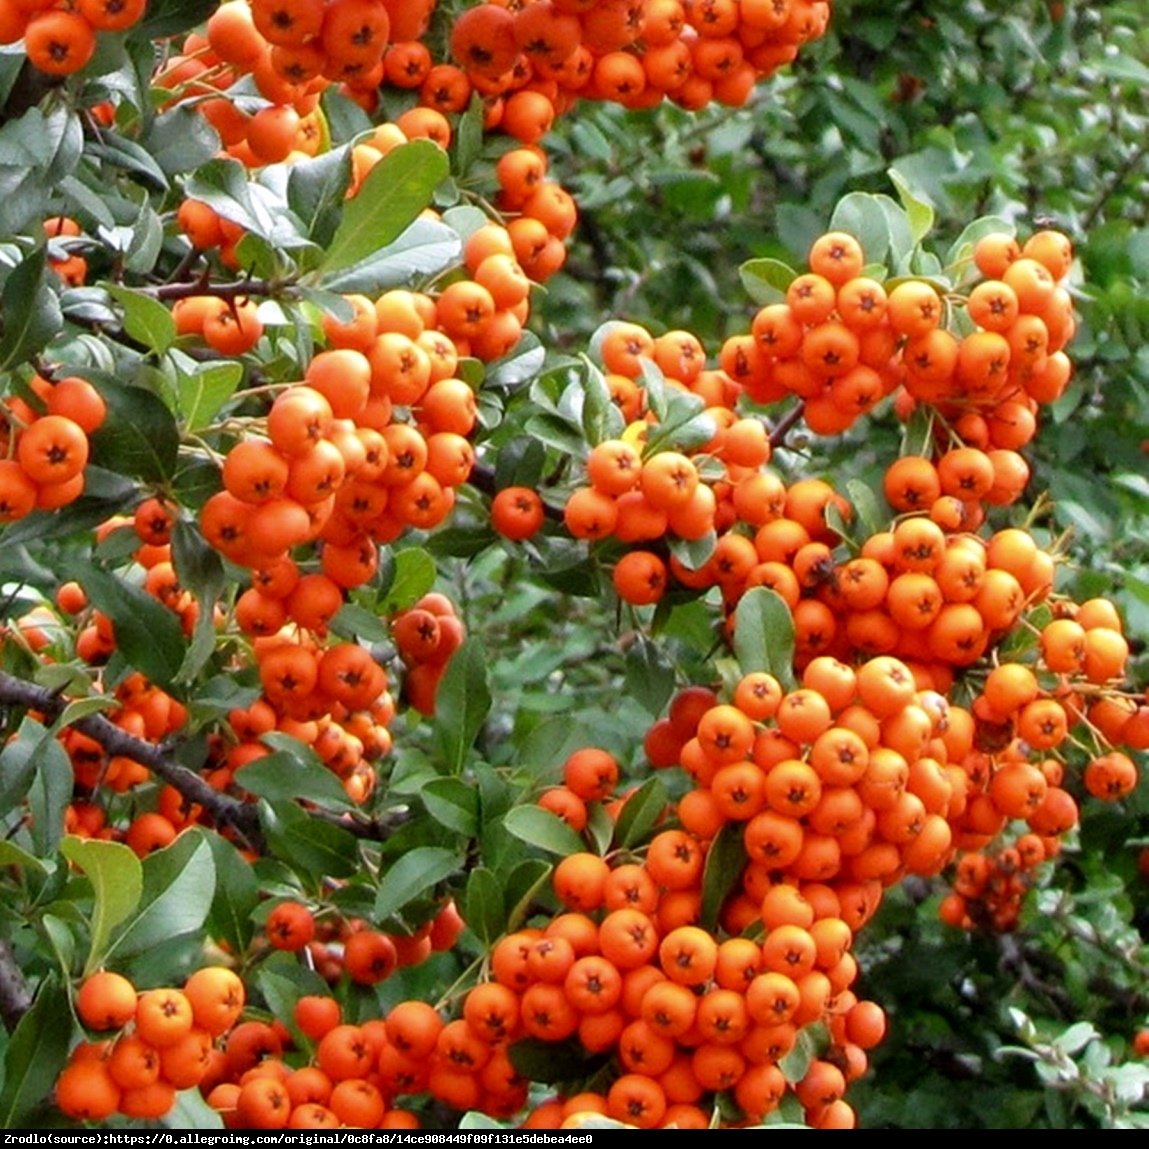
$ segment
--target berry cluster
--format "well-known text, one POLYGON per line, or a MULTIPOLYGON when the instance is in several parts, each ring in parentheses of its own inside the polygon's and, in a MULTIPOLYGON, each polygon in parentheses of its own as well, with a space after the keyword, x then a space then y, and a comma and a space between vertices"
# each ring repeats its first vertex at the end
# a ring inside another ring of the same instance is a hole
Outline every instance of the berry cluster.
POLYGON ((0 44, 13 44, 23 39, 26 57, 38 70, 50 76, 61 77, 80 71, 91 59, 95 52, 99 32, 123 32, 139 22, 146 8, 146 0, 76 0, 75 4, 49 0, 38 3, 7 0, 0 6, 0 44))

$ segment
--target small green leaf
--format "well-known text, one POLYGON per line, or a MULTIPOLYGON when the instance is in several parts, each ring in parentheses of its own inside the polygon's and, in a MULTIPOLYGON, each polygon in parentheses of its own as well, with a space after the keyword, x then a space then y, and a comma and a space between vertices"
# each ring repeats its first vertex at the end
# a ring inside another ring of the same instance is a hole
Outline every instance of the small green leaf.
POLYGON ((878 499, 871 486, 857 479, 849 479, 846 484, 846 493, 854 508, 857 521, 867 536, 878 533, 884 527, 884 519, 878 499))
POLYGON ((20 1020, 7 1046, 4 1062, 4 1084, 0 1096, 0 1127, 7 1129, 32 1128, 36 1123, 33 1118, 39 1108, 45 1106, 59 1072, 64 1066, 73 1035, 74 1025, 70 1011, 62 1006, 65 991, 54 974, 44 978, 32 1006, 20 1020))
POLYGON ((792 664, 795 646, 795 635, 793 619, 789 607, 775 591, 764 587, 757 587, 744 594, 737 605, 734 638, 734 649, 743 675, 761 670, 773 674, 786 689, 795 681, 792 664))
POLYGON ((712 931, 716 928, 720 911, 728 896, 738 883, 748 860, 743 841, 743 826, 737 822, 728 822, 713 840, 707 855, 703 874, 702 893, 701 923, 703 927, 712 931))
POLYGON ((426 784, 420 791, 420 796, 426 809, 434 821, 445 828, 470 838, 478 834, 478 819, 479 811, 478 794, 474 788, 458 778, 439 778, 426 784))
POLYGON ((511 352, 487 366, 485 386, 511 389, 522 386, 533 380, 541 370, 546 359, 546 351, 539 339, 533 332, 526 330, 511 352))
POLYGON ((467 639, 451 657, 437 690, 433 730, 436 746, 448 772, 455 775, 460 771, 468 753, 485 722, 492 700, 487 678, 487 656, 478 640, 467 639))
POLYGON ((603 373, 587 358, 584 363, 583 382, 584 397, 582 415, 582 424, 587 443, 594 446, 606 439, 617 437, 623 430, 621 411, 613 401, 603 373))
POLYGON ((168 688, 173 687, 184 660, 186 645, 182 627, 177 616, 143 589, 91 564, 75 567, 70 576, 83 585, 91 603, 112 621, 118 650, 129 663, 158 685, 168 688))
POLYGON ((326 251, 321 267, 325 275, 346 269, 372 255, 398 238, 428 204, 435 188, 449 173, 449 163, 445 152, 430 140, 416 139, 389 152, 370 172, 356 196, 345 205, 343 217, 326 251))
POLYGON ((289 205, 302 222, 307 237, 321 246, 329 244, 335 230, 351 178, 350 148, 343 146, 292 165, 288 176, 287 197, 289 205))
POLYGON ((487 112, 481 94, 475 91, 467 109, 459 119, 455 132, 456 144, 456 173, 460 178, 466 175, 481 153, 484 136, 484 119, 487 112))
POLYGON ((63 320, 57 295, 44 280, 46 250, 41 246, 27 256, 7 277, 0 299, 0 315, 4 324, 0 340, 0 372, 11 370, 42 350, 61 331, 63 320))
POLYGON ((521 805, 509 811, 504 821, 507 831, 520 840, 556 855, 563 856, 586 851, 586 843, 568 824, 551 812, 536 805, 521 805))
POLYGON ((178 105, 156 116, 151 122, 149 129, 140 141, 156 162, 160 169, 169 177, 191 171, 206 163, 218 154, 221 144, 219 134, 197 107, 178 105))
POLYGON ((894 185, 909 222, 914 242, 919 243, 931 231, 934 221, 935 213, 932 205, 914 191, 910 182, 893 166, 887 174, 894 185))
POLYGON ((185 186, 185 197, 202 201, 212 207, 221 216, 239 225, 245 230, 275 245, 290 248, 307 244, 301 225, 284 201, 268 187, 250 180, 244 166, 231 158, 221 158, 210 161, 199 168, 185 186))
POLYGON ((270 851, 294 868, 301 870, 316 880, 329 876, 334 878, 349 877, 358 872, 360 867, 358 841, 350 832, 312 817, 293 803, 269 803, 260 801, 261 821, 270 851))
POLYGON ((349 811, 355 808, 335 775, 318 761, 282 751, 259 758, 236 771, 235 780, 238 785, 249 792, 273 802, 302 799, 327 809, 349 811))
POLYGON ((433 587, 437 574, 436 562, 427 551, 417 547, 406 547, 393 556, 393 575, 380 608, 380 613, 391 614, 409 608, 433 587))
POLYGON ((171 845, 150 854, 142 863, 143 887, 138 907, 108 951, 122 959, 143 953, 164 941, 200 931, 213 905, 216 886, 216 872, 207 833, 196 828, 182 832, 171 845))
POLYGON ((119 474, 131 476, 149 482, 169 481, 176 470, 180 437, 175 420, 163 401, 151 391, 125 382, 106 372, 79 371, 96 386, 108 407, 104 424, 91 435, 92 462, 119 474))
POLYGON ((867 263, 880 263, 884 261, 890 248, 891 239, 889 221, 885 210, 874 195, 859 192, 847 194, 837 205, 833 213, 830 224, 831 229, 845 231, 857 238, 862 245, 867 263))
POLYGON ((479 867, 471 872, 462 897, 461 914, 468 926, 485 945, 489 946, 505 932, 507 925, 502 886, 494 873, 486 867, 479 867))
POLYGON ((625 800, 615 828, 614 841, 619 848, 632 849, 642 844, 655 826, 665 814, 669 803, 669 792, 660 778, 652 776, 625 800))
POLYGON ((216 876, 215 894, 207 921, 207 929, 212 938, 226 942, 237 952, 245 952, 255 931, 251 915, 259 903, 259 887, 253 868, 239 853, 236 847, 218 833, 207 834, 207 841, 211 848, 216 876))
POLYGON ((518 929, 537 909, 538 900, 544 889, 549 887, 553 872, 553 865, 540 859, 527 858, 517 864, 506 879, 503 900, 506 908, 508 929, 518 929))
POLYGON ((382 921, 398 912, 409 903, 458 871, 462 865, 462 860, 455 852, 439 847, 418 847, 403 854, 381 877, 374 908, 375 920, 382 921))
POLYGON ((9 738, 0 752, 0 816, 12 811, 28 792, 34 779, 44 745, 52 736, 41 723, 24 716, 15 737, 9 738))
POLYGON ((744 288, 753 302, 760 306, 783 302, 790 284, 795 279, 797 274, 793 268, 779 260, 771 258, 757 258, 744 262, 739 269, 740 278, 744 288))
POLYGON ((133 37, 144 38, 149 41, 174 36, 191 29, 206 20, 218 6, 215 0, 150 0, 143 18, 133 31, 133 37))
POLYGON ((343 606, 331 621, 330 626, 333 632, 347 639, 361 639, 367 642, 386 642, 390 637, 390 632, 385 622, 374 612, 351 602, 343 606))
POLYGON ((663 647, 640 634, 627 649, 625 663, 625 682, 627 696, 635 699, 651 715, 659 715, 675 688, 675 669, 663 647))
POLYGON ((140 860, 131 849, 121 843, 82 839, 70 836, 61 843, 61 852, 88 877, 94 892, 90 947, 84 974, 90 973, 102 965, 112 944, 113 930, 137 910, 143 889, 143 870, 140 860))
POLYGON ((169 348, 176 336, 175 324, 169 310, 157 300, 129 288, 113 284, 107 286, 107 292, 120 303, 123 310, 123 327, 128 335, 154 352, 161 354, 169 348))
POLYGON ((188 372, 180 371, 177 395, 177 400, 182 422, 188 431, 199 431, 209 426, 222 407, 233 396, 243 379, 244 371, 242 364, 233 360, 224 360, 197 364, 188 372))
POLYGON ((15 866, 36 871, 42 874, 47 874, 49 870, 42 860, 14 843, 6 840, 0 840, 0 866, 15 866))
POLYGON ((111 695, 95 695, 70 701, 64 708, 53 723, 51 729, 53 734, 59 733, 67 727, 90 715, 107 711, 119 705, 118 701, 111 695))
POLYGON ((54 853, 65 834, 65 812, 72 799, 75 781, 71 759, 58 740, 47 736, 40 743, 35 756, 36 770, 27 798, 31 821, 31 836, 35 850, 43 858, 54 853))
POLYGON ((323 273, 321 281, 323 287, 334 292, 378 295, 385 290, 409 284, 421 277, 433 276, 445 270, 460 258, 462 247, 458 234, 440 221, 419 218, 414 220, 396 239, 348 267, 323 273))
POLYGON ((587 1078, 595 1066, 605 1061, 605 1056, 588 1054, 577 1041, 549 1042, 533 1037, 513 1042, 506 1049, 514 1069, 526 1080, 550 1085, 587 1078))

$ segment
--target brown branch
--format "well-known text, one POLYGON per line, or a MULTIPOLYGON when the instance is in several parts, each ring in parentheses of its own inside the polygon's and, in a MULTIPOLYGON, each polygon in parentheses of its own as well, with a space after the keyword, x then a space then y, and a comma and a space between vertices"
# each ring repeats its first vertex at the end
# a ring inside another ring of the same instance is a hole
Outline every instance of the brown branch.
POLYGON ((0 1019, 10 1032, 32 1005, 32 994, 7 941, 0 939, 0 1019))
POLYGON ((783 445, 788 434, 802 419, 804 412, 804 403, 799 402, 778 421, 770 431, 770 445, 774 450, 783 445))
MULTIPOLYGON (((263 843, 257 808, 251 803, 218 791, 197 773, 176 761, 172 746, 147 741, 131 735, 99 713, 78 718, 72 725, 79 731, 99 743, 110 755, 127 757, 144 765, 163 781, 171 785, 188 801, 200 805, 211 817, 217 826, 232 826, 252 849, 261 850, 263 843)), ((65 710, 69 700, 47 689, 0 671, 0 705, 12 705, 39 712, 52 722, 65 710)), ((311 818, 342 828, 363 841, 383 842, 409 820, 408 814, 397 812, 374 820, 313 808, 305 808, 311 818)))
POLYGON ((290 285, 279 281, 244 279, 232 282, 213 282, 205 276, 190 282, 175 282, 136 288, 138 292, 160 301, 177 300, 204 295, 225 299, 240 299, 248 297, 274 297, 289 293, 290 285))
MULTIPOLYGON (((201 806, 220 825, 231 825, 256 849, 262 840, 257 812, 254 806, 216 790, 202 777, 176 761, 170 747, 135 737, 114 724, 102 714, 91 714, 77 719, 72 725, 82 733, 100 743, 110 755, 127 757, 144 765, 158 777, 178 790, 183 797, 201 806)), ((13 705, 40 712, 51 722, 61 716, 69 701, 55 692, 0 671, 0 704, 13 705)))

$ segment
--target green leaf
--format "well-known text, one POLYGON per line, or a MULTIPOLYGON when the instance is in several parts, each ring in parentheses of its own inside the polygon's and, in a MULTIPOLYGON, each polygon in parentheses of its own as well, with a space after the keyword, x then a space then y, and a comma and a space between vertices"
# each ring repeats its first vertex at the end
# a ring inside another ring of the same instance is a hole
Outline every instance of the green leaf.
POLYGON ((488 657, 480 643, 474 639, 467 639, 451 657, 437 690, 433 728, 436 747, 449 773, 457 774, 482 727, 491 706, 492 699, 487 678, 488 657))
POLYGON ((163 171, 169 177, 191 171, 208 162, 219 153, 221 142, 217 132, 197 108, 180 105, 170 109, 155 117, 148 132, 140 140, 163 171))
POLYGON ((225 1126, 221 1114, 210 1106, 198 1088, 191 1088, 177 1092, 171 1109, 162 1117, 158 1119, 161 1126, 172 1129, 223 1130, 225 1126))
POLYGON ((259 903, 259 886, 253 868, 239 853, 236 847, 219 834, 211 833, 205 837, 211 848, 216 878, 215 893, 206 924, 210 937, 230 944, 234 952, 241 953, 246 951, 254 933, 251 915, 259 903))
POLYGON ((675 685, 675 668, 662 646, 639 634, 626 651, 625 664, 625 684, 627 696, 633 698, 652 715, 659 715, 673 692, 675 685))
POLYGON ((122 475, 128 475, 153 484, 171 480, 176 468, 179 448, 179 432, 171 412, 159 397, 145 388, 126 383, 104 371, 79 371, 96 386, 108 407, 104 424, 90 436, 93 463, 122 475))
POLYGON ((217 0, 150 0, 143 18, 133 31, 133 38, 140 38, 148 40, 161 39, 177 35, 194 27, 206 20, 218 6, 217 0))
POLYGON ((165 173, 145 148, 135 141, 117 134, 107 134, 87 144, 87 154, 136 177, 151 190, 162 193, 170 190, 170 183, 165 173))
POLYGON ((212 907, 216 888, 216 872, 207 832, 195 828, 182 832, 171 845, 150 854, 143 862, 143 888, 138 908, 109 950, 121 959, 143 953, 167 940, 195 933, 202 928, 212 907))
POLYGON ((534 1037, 511 1042, 507 1049, 507 1054, 516 1071, 526 1080, 550 1085, 587 1078, 594 1067, 605 1060, 604 1055, 594 1055, 585 1051, 578 1041, 573 1039, 561 1042, 548 1042, 534 1037))
POLYGON ((0 299, 0 314, 3 320, 3 330, 0 336, 0 372, 11 370, 42 350, 61 331, 63 319, 57 294, 47 285, 44 278, 46 250, 42 246, 27 256, 7 277, 0 299))
POLYGON ((234 359, 195 364, 191 371, 180 371, 177 395, 178 408, 184 425, 188 431, 199 431, 209 426, 225 403, 232 397, 244 378, 244 367, 234 359))
POLYGON ((551 812, 536 805, 521 805, 509 811, 504 820, 505 829, 515 837, 522 841, 556 855, 563 856, 586 851, 586 843, 568 824, 551 812))
POLYGON ((884 518, 879 501, 871 485, 855 478, 846 481, 846 493, 854 508, 857 521, 867 536, 875 534, 884 528, 884 518))
POLYGON ((426 784, 420 791, 420 796, 428 813, 436 823, 447 829, 470 838, 478 834, 479 801, 477 791, 459 778, 439 778, 426 784))
POLYGON ((655 826, 664 817, 670 798, 666 787, 659 777, 651 777, 626 799, 615 827, 614 842, 617 847, 624 849, 632 849, 642 844, 655 826))
POLYGON ((795 635, 792 615, 785 601, 774 591, 764 587, 757 587, 744 594, 737 605, 734 638, 734 649, 743 675, 761 670, 773 674, 785 688, 789 689, 794 680, 792 663, 795 645, 795 635))
POLYGON ((490 946, 506 931, 507 923, 502 886, 494 873, 487 867, 478 867, 469 875, 462 899, 461 914, 468 926, 486 946, 490 946))
MULTIPOLYGON (((49 869, 41 859, 12 842, 5 840, 0 840, 0 866, 14 866, 35 871, 45 875, 49 873, 49 869)), ((0 770, 2 770, 2 763, 0 763, 0 770)))
POLYGON ((344 293, 379 294, 385 290, 409 284, 421 277, 437 275, 459 259, 462 249, 459 237, 453 229, 436 220, 419 218, 413 221, 395 241, 384 246, 358 262, 346 268, 324 273, 320 282, 328 290, 344 293))
POLYGON ((293 803, 260 803, 261 820, 268 845, 273 854, 295 869, 304 871, 313 879, 350 877, 360 869, 358 841, 351 833, 339 827, 313 818, 293 803))
POLYGON ((888 170, 888 176, 894 185, 907 216, 914 242, 919 243, 931 231, 934 221, 935 213, 932 205, 913 190, 910 182, 894 166, 888 170))
POLYGON ((64 835, 65 812, 73 796, 75 778, 71 760, 56 738, 46 737, 40 743, 35 756, 36 772, 27 798, 31 820, 31 835, 34 847, 39 856, 46 857, 54 853, 64 835))
POLYGON ((437 569, 434 559, 427 551, 417 547, 406 547, 393 555, 393 574, 384 599, 380 607, 380 613, 391 614, 407 609, 431 589, 437 576, 437 569))
POLYGON ((533 332, 526 331, 510 353, 488 365, 486 373, 485 385, 510 389, 521 386, 531 381, 541 370, 546 359, 546 350, 533 332))
POLYGON ((584 396, 582 414, 582 428, 588 444, 594 446, 607 439, 617 437, 623 431, 623 420, 620 410, 613 401, 603 373, 588 359, 584 359, 583 384, 584 396))
POLYGON ((13 810, 29 791, 36 773, 43 748, 52 736, 45 726, 25 715, 15 736, 11 737, 0 751, 0 817, 13 810))
POLYGON ((743 841, 743 826, 737 822, 727 822, 713 840, 707 855, 703 876, 702 891, 701 925, 706 929, 714 931, 717 925, 719 913, 728 896, 738 883, 748 860, 743 841))
POLYGON ((281 750, 248 763, 236 772, 235 779, 238 785, 253 794, 273 802, 301 799, 312 802, 323 808, 347 811, 355 809, 337 777, 313 755, 295 754, 281 750))
POLYGON ((744 262, 739 269, 739 275, 744 288, 753 302, 760 306, 783 302, 790 284, 796 277, 797 273, 793 268, 779 260, 771 258, 757 258, 744 262))
POLYGON ((529 918, 537 912, 539 897, 550 887, 553 871, 553 864, 536 858, 527 858, 515 865, 505 882, 503 898, 507 913, 507 929, 514 930, 521 928, 529 918))
POLYGON ((128 336, 160 355, 170 347, 176 336, 175 323, 169 310, 157 300, 134 290, 110 283, 106 288, 109 294, 119 302, 123 310, 123 327, 128 336))
POLYGON ((486 113, 485 105, 480 93, 476 92, 472 96, 468 108, 459 119, 455 130, 456 146, 455 150, 456 161, 455 167, 457 176, 464 177, 481 154, 484 135, 484 120, 486 113))
POLYGON ((207 203, 220 215, 273 245, 287 248, 298 247, 308 242, 304 237, 301 224, 289 210, 285 201, 264 185, 250 180, 243 165, 231 158, 219 158, 201 166, 187 182, 184 196, 207 203))
POLYGON ((884 261, 890 248, 891 236, 887 214, 876 196, 866 193, 850 193, 837 204, 831 219, 830 228, 847 232, 857 238, 862 245, 867 263, 880 263, 884 261))
POLYGON ((7 1129, 31 1128, 35 1123, 32 1118, 47 1101, 59 1072, 65 1064, 74 1029, 71 1013, 61 1004, 66 992, 53 973, 44 978, 32 1006, 20 1020, 8 1044, 4 1061, 4 1085, 0 1095, 0 1127, 7 1129))
POLYGON ((361 639, 367 642, 387 642, 390 637, 390 632, 385 622, 373 611, 349 602, 343 606, 331 621, 330 626, 334 633, 350 640, 361 639))
POLYGON ((338 224, 339 212, 344 202, 351 177, 350 148, 345 146, 293 164, 288 175, 287 194, 288 204, 301 221, 307 237, 322 247, 329 244, 338 224))
POLYGON ((321 270, 326 274, 346 269, 364 260, 397 239, 429 203, 434 189, 450 172, 446 153, 430 140, 418 139, 396 148, 385 156, 370 172, 356 196, 345 205, 343 217, 322 260, 321 270))
POLYGON ((120 843, 97 840, 87 840, 69 836, 61 844, 61 852, 88 877, 94 892, 89 953, 85 967, 85 976, 100 967, 112 947, 113 930, 137 911, 143 888, 143 870, 140 860, 131 849, 120 843))
POLYGON ((92 604, 111 619, 115 632, 117 649, 129 663, 158 685, 169 688, 174 685, 184 660, 186 645, 181 623, 175 614, 140 587, 125 581, 91 564, 83 566, 76 564, 69 575, 83 585, 92 604))
POLYGON ((374 908, 375 920, 383 921, 460 869, 463 861, 455 852, 439 847, 418 847, 400 856, 381 877, 374 908))
POLYGON ((90 715, 105 712, 119 705, 118 701, 112 695, 95 695, 70 701, 60 713, 52 724, 51 733, 56 734, 73 724, 90 715))

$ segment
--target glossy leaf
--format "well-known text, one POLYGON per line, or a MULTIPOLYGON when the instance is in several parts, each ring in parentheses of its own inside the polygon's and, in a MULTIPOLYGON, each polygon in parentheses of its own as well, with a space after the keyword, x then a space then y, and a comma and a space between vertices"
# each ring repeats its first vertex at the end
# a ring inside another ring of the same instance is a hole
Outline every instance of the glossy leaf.
POLYGON ((787 689, 794 681, 792 664, 795 642, 794 625, 791 613, 785 602, 775 591, 762 587, 756 587, 744 594, 737 605, 734 638, 734 650, 743 674, 759 671, 771 672, 787 689))
POLYGON ((404 854, 390 866, 380 879, 374 910, 376 920, 381 921, 400 911, 410 902, 432 890, 438 883, 448 878, 460 868, 462 860, 455 852, 439 847, 418 847, 404 854))
POLYGON ((504 821, 505 828, 515 837, 529 844, 561 857, 586 850, 586 843, 570 826, 550 811, 534 805, 522 805, 509 811, 504 821))
POLYGON ((171 845, 153 852, 142 862, 143 886, 137 907, 110 948, 119 960, 144 953, 162 942, 199 931, 210 913, 216 889, 216 872, 211 849, 204 831, 191 829, 178 836, 171 845))
POLYGON ((452 656, 438 685, 434 721, 435 743, 444 766, 449 773, 458 773, 483 726, 491 706, 492 698, 487 679, 487 660, 481 644, 473 639, 467 639, 452 656))
POLYGON ((114 930, 138 911, 143 889, 143 870, 140 860, 132 850, 121 843, 68 837, 61 843, 61 850, 65 857, 86 875, 93 888, 94 900, 91 918, 90 946, 84 973, 89 973, 101 966, 113 944, 114 930))
POLYGON ((0 1092, 0 1127, 7 1129, 33 1128, 37 1111, 45 1105, 59 1071, 63 1068, 74 1033, 74 1024, 69 1011, 60 1007, 64 989, 53 974, 42 981, 32 1006, 19 1021, 5 1051, 3 1088, 0 1092))
POLYGON ((347 269, 371 256, 397 239, 427 205, 435 188, 449 173, 447 156, 437 145, 428 140, 414 140, 391 151, 371 170, 355 197, 347 202, 342 219, 326 250, 320 269, 326 275, 347 269))

